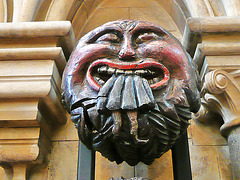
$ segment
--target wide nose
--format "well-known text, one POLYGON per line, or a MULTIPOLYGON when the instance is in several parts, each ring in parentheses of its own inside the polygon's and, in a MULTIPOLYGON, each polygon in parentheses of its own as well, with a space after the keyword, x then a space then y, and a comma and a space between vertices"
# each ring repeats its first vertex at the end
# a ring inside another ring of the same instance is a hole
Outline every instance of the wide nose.
POLYGON ((130 39, 129 38, 125 38, 121 47, 119 54, 119 59, 126 61, 131 61, 136 59, 136 53, 133 47, 132 48, 132 43, 130 39))

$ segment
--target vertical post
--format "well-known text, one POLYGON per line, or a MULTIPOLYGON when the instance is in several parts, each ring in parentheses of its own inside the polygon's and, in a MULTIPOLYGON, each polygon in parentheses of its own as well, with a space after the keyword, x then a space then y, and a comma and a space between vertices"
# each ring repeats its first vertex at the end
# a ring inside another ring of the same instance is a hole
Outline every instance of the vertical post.
POLYGON ((180 137, 172 148, 172 158, 173 164, 174 180, 192 180, 191 166, 190 163, 189 149, 188 142, 187 132, 180 137))
POLYGON ((95 176, 95 152, 93 152, 90 150, 84 145, 79 141, 79 145, 78 162, 78 167, 77 180, 94 180, 95 176))
POLYGON ((235 180, 240 179, 240 126, 237 127, 231 131, 228 137, 228 143, 230 154, 231 161, 232 165, 233 179, 235 180))

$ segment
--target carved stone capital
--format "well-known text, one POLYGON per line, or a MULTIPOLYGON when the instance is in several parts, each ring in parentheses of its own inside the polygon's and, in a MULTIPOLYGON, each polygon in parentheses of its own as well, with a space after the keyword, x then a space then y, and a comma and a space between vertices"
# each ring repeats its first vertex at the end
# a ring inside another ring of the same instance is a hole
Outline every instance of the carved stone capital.
POLYGON ((240 125, 240 120, 239 122, 240 114, 240 87, 237 81, 228 73, 222 70, 216 70, 210 72, 206 74, 205 78, 205 82, 203 86, 202 93, 204 94, 204 98, 208 105, 209 106, 213 106, 216 111, 222 115, 224 121, 224 125, 221 128, 221 133, 225 136, 235 127, 240 125))

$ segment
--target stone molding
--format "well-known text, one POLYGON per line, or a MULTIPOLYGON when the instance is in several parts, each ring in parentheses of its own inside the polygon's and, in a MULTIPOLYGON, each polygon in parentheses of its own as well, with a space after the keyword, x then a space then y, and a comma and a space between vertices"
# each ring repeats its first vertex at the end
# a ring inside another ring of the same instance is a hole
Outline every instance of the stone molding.
POLYGON ((233 175, 233 179, 239 179, 239 172, 240 168, 239 161, 239 148, 240 140, 239 142, 240 135, 239 131, 240 123, 240 72, 240 63, 239 59, 240 55, 240 45, 239 41, 240 29, 240 19, 237 17, 210 17, 206 18, 188 18, 184 34, 184 44, 194 61, 198 67, 203 84, 202 93, 202 105, 199 112, 195 115, 195 119, 205 123, 216 118, 211 114, 214 112, 220 114, 223 120, 223 124, 220 129, 222 135, 227 138, 230 153, 233 175))
POLYGON ((1 69, 0 76, 0 164, 13 167, 13 178, 21 177, 21 179, 25 179, 26 175, 26 169, 35 163, 45 163, 46 157, 50 143, 50 139, 57 126, 65 124, 67 119, 65 111, 61 103, 61 95, 60 91, 61 81, 61 77, 68 57, 72 50, 75 43, 75 38, 71 27, 71 23, 66 21, 59 22, 34 22, 12 23, 4 23, 0 24, 0 65, 1 69))

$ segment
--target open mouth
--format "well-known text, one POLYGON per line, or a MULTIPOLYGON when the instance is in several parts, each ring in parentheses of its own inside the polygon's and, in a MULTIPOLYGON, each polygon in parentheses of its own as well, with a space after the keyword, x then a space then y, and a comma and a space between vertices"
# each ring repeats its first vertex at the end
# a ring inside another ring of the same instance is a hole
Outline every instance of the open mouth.
POLYGON ((170 78, 170 75, 168 69, 163 65, 157 62, 147 61, 145 61, 141 63, 132 63, 130 64, 126 63, 122 63, 120 64, 112 62, 108 60, 98 60, 91 64, 89 68, 87 73, 87 77, 86 77, 88 82, 95 90, 99 91, 100 89, 107 81, 112 75, 117 75, 115 76, 122 75, 126 76, 131 75, 137 75, 141 77, 146 79, 153 90, 156 90, 161 88, 167 84, 170 78))

